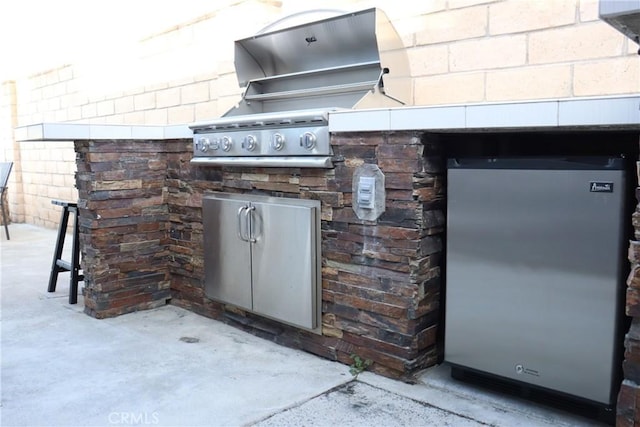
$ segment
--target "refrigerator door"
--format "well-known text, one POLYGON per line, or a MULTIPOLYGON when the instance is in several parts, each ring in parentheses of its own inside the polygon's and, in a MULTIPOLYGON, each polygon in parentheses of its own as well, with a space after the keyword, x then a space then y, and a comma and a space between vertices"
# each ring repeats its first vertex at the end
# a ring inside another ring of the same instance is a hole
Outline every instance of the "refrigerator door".
POLYGON ((281 200, 266 202, 251 202, 257 208, 252 213, 252 236, 254 240, 252 266, 253 273, 254 311, 273 318, 283 320, 291 324, 309 329, 315 328, 318 322, 317 307, 316 217, 319 202, 313 201, 297 200, 294 205, 281 200))
POLYGON ((445 358, 447 362, 610 405, 613 401, 614 356, 619 318, 619 296, 621 281, 624 185, 623 170, 592 167, 567 163, 560 169, 557 162, 546 166, 544 161, 516 163, 494 160, 479 167, 462 165, 448 170, 447 270, 445 341, 445 358))
POLYGON ((205 275, 205 294, 212 299, 233 304, 239 307, 251 310, 253 304, 252 300, 251 271, 251 248, 250 243, 241 239, 238 235, 239 230, 245 237, 248 232, 247 213, 245 207, 249 205, 246 201, 236 200, 219 195, 203 198, 204 259, 205 275))

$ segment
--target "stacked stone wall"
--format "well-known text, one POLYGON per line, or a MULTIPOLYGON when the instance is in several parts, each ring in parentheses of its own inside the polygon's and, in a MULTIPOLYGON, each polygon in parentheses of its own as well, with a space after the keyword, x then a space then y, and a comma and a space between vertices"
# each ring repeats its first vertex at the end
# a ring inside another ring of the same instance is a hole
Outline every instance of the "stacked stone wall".
POLYGON ((138 310, 152 308, 166 303, 170 296, 170 278, 167 263, 170 258, 166 229, 168 218, 165 181, 167 166, 167 153, 177 150, 184 151, 190 145, 176 141, 80 141, 75 144, 78 160, 77 184, 79 193, 80 233, 84 279, 85 313, 99 318, 110 317, 138 310))
MULTIPOLYGON (((627 280, 626 305, 626 315, 631 318, 631 324, 624 341, 625 349, 623 367, 624 378, 618 395, 617 406, 617 425, 623 427, 640 425, 640 186, 636 190, 636 196, 638 203, 632 216, 632 222, 635 232, 635 240, 630 241, 628 256, 631 264, 631 270, 627 280)), ((640 161, 637 166, 640 170, 640 161)))
POLYGON ((189 141, 97 141, 77 142, 80 220, 85 278, 85 312, 96 317, 108 317, 164 304, 170 297, 172 303, 241 328, 274 341, 347 363, 354 354, 373 361, 372 370, 388 376, 406 377, 416 370, 436 363, 438 356, 436 341, 440 304, 442 234, 444 230, 442 161, 440 147, 434 142, 423 141, 418 133, 387 133, 340 134, 332 138, 336 166, 332 169, 278 168, 195 167, 190 164, 191 148, 189 141), (321 200, 322 278, 322 335, 297 329, 209 299, 204 293, 204 259, 202 213, 202 197, 213 192, 246 193, 321 200), (386 211, 375 221, 359 220, 352 209, 352 181, 355 170, 363 164, 376 164, 385 175, 386 211))
POLYGON ((172 253, 180 253, 171 265, 173 302, 202 314, 223 320, 282 344, 300 348, 331 359, 352 364, 351 354, 374 360, 373 370, 389 376, 400 377, 437 361, 436 335, 439 307, 441 234, 444 228, 442 170, 437 146, 423 143, 419 136, 411 133, 385 134, 342 134, 333 136, 332 143, 336 161, 334 169, 276 168, 194 168, 187 165, 188 156, 175 155, 169 166, 170 178, 168 188, 172 253), (322 336, 292 328, 210 300, 204 296, 201 206, 201 196, 212 191, 258 194, 321 200, 322 260, 322 336), (386 212, 376 221, 359 221, 352 208, 352 178, 357 167, 366 163, 377 164, 385 175, 386 189, 386 212))

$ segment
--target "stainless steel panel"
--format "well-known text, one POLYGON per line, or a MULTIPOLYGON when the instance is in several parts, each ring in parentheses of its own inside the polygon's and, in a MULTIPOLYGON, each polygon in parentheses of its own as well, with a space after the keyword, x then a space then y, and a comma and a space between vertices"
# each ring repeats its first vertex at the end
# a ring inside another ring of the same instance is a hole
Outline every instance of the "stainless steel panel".
POLYGON ((188 126, 198 133, 227 129, 228 130, 241 127, 280 127, 294 123, 316 123, 327 124, 328 120, 328 110, 322 109, 308 109, 304 110, 287 112, 258 114, 245 117, 234 117, 234 116, 217 119, 214 121, 204 121, 194 123, 188 126))
POLYGON ((378 47, 375 35, 375 8, 360 12, 343 15, 289 28, 257 35, 235 42, 235 64, 240 84, 245 85, 251 80, 266 77, 291 74, 342 66, 349 64, 379 61, 378 47))
POLYGON ((212 299, 233 304, 239 307, 252 310, 251 264, 250 244, 238 238, 238 211, 248 204, 244 201, 232 200, 223 195, 203 197, 204 256, 205 278, 205 294, 212 299))
POLYGON ((364 99, 370 99, 363 108, 410 103, 412 90, 409 64, 401 39, 384 13, 377 9, 373 8, 255 35, 235 42, 235 66, 240 86, 247 88, 239 106, 224 114, 228 116, 274 112, 307 108, 332 107, 353 108, 364 99))
POLYGON ((613 403, 612 387, 614 352, 619 309, 620 268, 623 257, 621 239, 623 227, 622 213, 624 180, 621 170, 525 170, 503 169, 448 169, 447 280, 445 338, 445 358, 448 362, 608 404, 613 403), (590 182, 612 182, 614 191, 610 193, 590 192, 590 182))
POLYGON ((599 9, 599 14, 600 18, 608 23, 636 43, 640 43, 640 0, 600 0, 599 9))
POLYGON ((194 138, 194 157, 230 157, 245 156, 249 157, 258 156, 326 156, 331 154, 328 126, 305 126, 277 129, 243 129, 231 132, 198 133, 194 138), (307 133, 314 133, 316 140, 315 146, 310 149, 305 148, 302 144, 301 137, 307 133), (272 147, 272 139, 276 133, 281 135, 284 140, 283 148, 276 150, 272 147), (256 139, 256 147, 250 151, 244 146, 245 139, 250 136, 256 139), (225 136, 231 141, 231 145, 227 152, 223 150, 221 141, 225 136), (203 138, 207 138, 210 146, 203 152, 198 146, 203 138))
POLYGON ((286 323, 320 333, 321 300, 320 241, 320 201, 270 197, 245 194, 218 193, 203 197, 203 214, 205 253, 205 293, 210 298, 237 306, 286 323))
POLYGON ((197 165, 218 166, 238 166, 261 167, 284 167, 327 168, 333 168, 331 157, 321 157, 323 156, 313 157, 308 156, 300 157, 286 157, 270 156, 268 157, 194 157, 190 162, 197 165))
POLYGON ((257 240, 253 247, 254 311, 296 325, 311 329, 317 326, 316 278, 317 274, 316 241, 315 230, 317 202, 300 200, 298 205, 290 205, 275 203, 252 203, 257 209, 252 213, 253 237, 257 240))

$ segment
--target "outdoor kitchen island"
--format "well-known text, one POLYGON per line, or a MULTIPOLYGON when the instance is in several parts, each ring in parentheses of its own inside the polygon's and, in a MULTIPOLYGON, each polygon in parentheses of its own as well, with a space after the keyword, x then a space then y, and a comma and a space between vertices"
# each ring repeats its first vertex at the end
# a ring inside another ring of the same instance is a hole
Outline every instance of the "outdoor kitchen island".
MULTIPOLYGON (((532 150, 557 147, 589 155, 606 147, 638 157, 638 96, 543 101, 522 103, 386 109, 334 112, 328 117, 333 168, 217 166, 193 166, 193 140, 187 127, 166 128, 60 124, 35 125, 17 130, 19 140, 75 139, 79 200, 85 313, 100 319, 171 303, 235 326, 269 340, 352 365, 353 354, 374 363, 368 368, 383 375, 410 380, 413 372, 439 362, 442 351, 442 299, 444 291, 443 246, 446 240, 444 160, 455 149, 473 153, 524 146, 532 150), (218 192, 320 201, 321 243, 321 323, 317 331, 300 328, 207 297, 205 290, 203 198, 218 192), (353 208, 353 177, 363 165, 376 165, 384 176, 384 211, 376 220, 360 219, 353 208)), ((636 274, 629 280, 627 315, 637 314, 636 274)), ((620 397, 623 403, 633 395, 636 382, 624 381, 620 397)), ((627 338, 629 355, 635 354, 635 321, 627 338)), ((635 358, 627 356, 627 379, 634 380, 635 358)), ((633 266, 640 261, 632 250, 633 266)))

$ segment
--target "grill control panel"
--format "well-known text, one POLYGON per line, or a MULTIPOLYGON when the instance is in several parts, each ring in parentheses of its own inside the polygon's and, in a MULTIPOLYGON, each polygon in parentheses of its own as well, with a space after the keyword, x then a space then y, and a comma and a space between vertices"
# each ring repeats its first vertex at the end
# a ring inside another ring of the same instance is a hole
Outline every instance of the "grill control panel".
POLYGON ((273 113, 263 113, 224 117, 208 122, 190 124, 194 134, 192 163, 200 165, 220 165, 270 167, 309 167, 328 168, 333 167, 328 122, 329 112, 336 109, 323 110, 303 110, 273 113))
POLYGON ((194 156, 198 157, 225 156, 281 156, 330 155, 329 133, 327 126, 318 126, 316 127, 298 127, 279 129, 259 129, 196 133, 194 137, 194 156))

